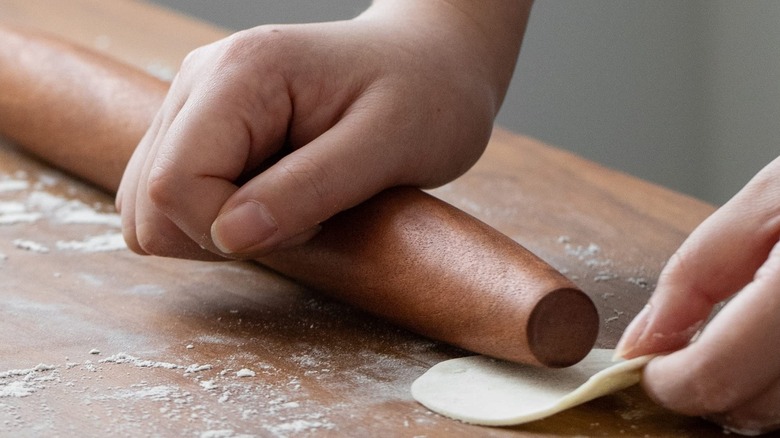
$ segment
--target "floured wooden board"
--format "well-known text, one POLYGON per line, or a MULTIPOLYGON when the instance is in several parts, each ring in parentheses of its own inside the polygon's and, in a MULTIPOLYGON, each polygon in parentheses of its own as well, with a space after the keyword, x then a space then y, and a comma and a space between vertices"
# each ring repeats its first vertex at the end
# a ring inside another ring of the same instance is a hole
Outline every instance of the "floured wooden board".
MULTIPOLYGON (((507 437, 605 436, 722 437, 721 429, 699 419, 671 414, 652 403, 636 387, 600 398, 545 419, 515 427, 492 428, 467 424, 439 416, 417 403, 408 391, 413 381, 434 364, 468 354, 404 331, 303 288, 259 266, 245 263, 203 263, 142 257, 120 247, 113 199, 27 156, 0 139, 0 202, 4 202, 0 231, 0 409, 0 436, 53 436, 336 437, 348 436, 507 437)), ((712 211, 711 206, 583 160, 524 137, 497 128, 484 156, 468 174, 433 193, 512 237, 570 276, 596 302, 603 322, 598 346, 613 346, 626 324, 646 302, 661 266, 692 228, 712 211)), ((173 71, 188 51, 225 33, 136 0, 0 0, 0 22, 48 30, 147 69, 153 63, 173 71)))
POLYGON ((579 363, 568 368, 560 369, 539 368, 496 360, 485 356, 472 356, 448 360, 434 366, 414 382, 411 390, 415 399, 437 413, 469 423, 493 426, 518 425, 542 419, 597 398, 630 387, 641 380, 641 370, 651 357, 647 356, 617 363, 613 361, 614 349, 594 349, 579 363))
MULTIPOLYGON (((306 436, 516 436, 614 436, 622 430, 641 436, 720 436, 720 430, 700 420, 669 414, 636 392, 621 392, 516 429, 479 427, 438 416, 416 402, 409 391, 414 380, 433 364, 465 354, 461 351, 421 338, 306 290, 258 266, 246 263, 207 263, 143 257, 131 253, 115 237, 121 232, 111 198, 0 143, 0 345, 0 432, 18 436, 68 436, 74 431, 90 435, 269 437, 306 436)), ((609 283, 598 283, 591 291, 601 295, 609 283)), ((629 288, 625 299, 645 298, 629 288)), ((454 193, 469 193, 457 184, 448 188, 454 193)))

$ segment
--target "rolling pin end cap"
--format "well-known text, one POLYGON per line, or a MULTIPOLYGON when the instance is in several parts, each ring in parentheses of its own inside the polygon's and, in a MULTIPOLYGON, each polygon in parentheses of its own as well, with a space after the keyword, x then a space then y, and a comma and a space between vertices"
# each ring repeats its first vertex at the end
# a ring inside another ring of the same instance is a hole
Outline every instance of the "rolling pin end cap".
POLYGON ((583 291, 573 288, 562 288, 545 295, 536 305, 530 317, 528 325, 528 339, 531 351, 537 360, 544 366, 555 368, 567 367, 575 364, 584 358, 590 351, 594 345, 599 331, 599 318, 597 310, 591 299, 583 291))

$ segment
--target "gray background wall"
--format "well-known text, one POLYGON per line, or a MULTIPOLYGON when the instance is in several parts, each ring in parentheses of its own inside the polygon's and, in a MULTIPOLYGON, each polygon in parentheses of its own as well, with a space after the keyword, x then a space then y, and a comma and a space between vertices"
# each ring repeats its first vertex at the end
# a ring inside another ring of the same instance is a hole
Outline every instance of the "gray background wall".
MULTIPOLYGON (((513 82, 497 122, 501 125, 635 175, 715 203, 723 203, 764 165, 777 156, 780 130, 780 1, 733 2, 726 0, 536 0, 513 82)), ((371 2, 367 0, 156 0, 156 2, 234 30, 267 23, 288 23, 344 19, 356 16, 371 2)))

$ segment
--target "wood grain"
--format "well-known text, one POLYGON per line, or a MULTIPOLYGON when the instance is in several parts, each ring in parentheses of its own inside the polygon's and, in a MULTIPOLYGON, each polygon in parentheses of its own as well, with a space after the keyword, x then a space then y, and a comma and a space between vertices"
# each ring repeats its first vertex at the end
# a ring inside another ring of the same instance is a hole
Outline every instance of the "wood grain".
MULTIPOLYGON (((407 391, 411 381, 436 362, 466 353, 408 333, 355 309, 333 302, 256 265, 237 263, 212 264, 139 257, 124 251, 82 253, 57 248, 58 241, 76 241, 119 230, 109 223, 63 223, 56 210, 45 210, 44 195, 80 202, 97 212, 111 214, 111 199, 106 194, 48 167, 4 141, 0 150, 0 183, 26 182, 27 187, 0 191, 0 202, 22 204, 25 211, 41 213, 40 220, 0 226, 0 314, 0 390, 27 388, 32 393, 22 398, 0 396, 0 431, 19 436, 86 434, 181 436, 215 432, 261 436, 572 436, 722 436, 721 430, 703 421, 671 414, 653 405, 636 388, 520 428, 485 428, 466 425, 433 415, 414 402, 407 391), (50 247, 46 254, 19 249, 13 241, 27 239, 50 247), (255 377, 236 377, 237 370, 251 368, 255 377), (56 367, 52 370, 29 371, 41 363, 56 367), (188 373, 191 365, 211 365, 188 373), (166 362, 183 368, 163 368, 166 362)), ((628 322, 649 296, 661 266, 692 228, 712 211, 712 206, 600 166, 521 136, 497 128, 484 157, 464 177, 431 193, 472 214, 532 250, 574 280, 596 302, 603 325, 597 345, 612 346, 628 322)), ((89 45, 99 41, 101 51, 146 69, 152 61, 173 70, 188 49, 221 35, 216 29, 134 1, 80 0, 53 3, 40 0, 1 0, 0 21, 40 28, 89 45)))

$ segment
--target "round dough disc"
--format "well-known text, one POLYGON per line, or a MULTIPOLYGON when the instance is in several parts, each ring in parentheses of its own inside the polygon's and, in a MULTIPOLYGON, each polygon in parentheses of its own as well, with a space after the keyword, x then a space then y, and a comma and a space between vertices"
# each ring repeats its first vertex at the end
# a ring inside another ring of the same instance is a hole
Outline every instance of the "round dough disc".
POLYGON ((445 416, 474 424, 498 426, 516 425, 540 419, 601 396, 632 386, 640 381, 642 369, 652 356, 646 356, 616 363, 612 360, 614 349, 594 349, 579 364, 563 369, 539 368, 502 361, 483 356, 463 357, 442 362, 434 366, 414 382, 411 389, 414 398, 429 409, 445 416))

